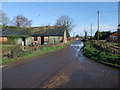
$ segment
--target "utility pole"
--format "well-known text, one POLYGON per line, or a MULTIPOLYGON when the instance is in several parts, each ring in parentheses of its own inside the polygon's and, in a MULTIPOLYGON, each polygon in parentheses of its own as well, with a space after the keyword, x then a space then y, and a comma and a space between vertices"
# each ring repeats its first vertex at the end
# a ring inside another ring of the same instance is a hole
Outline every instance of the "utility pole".
POLYGON ((92 38, 92 22, 91 24, 91 40, 92 38))
POLYGON ((98 10, 97 14, 98 12, 98 41, 99 39, 99 29, 100 31, 99 27, 100 29, 99 25, 100 19, 100 15, 99 17, 100 12, 98 10))
POLYGON ((85 39, 87 39, 87 32, 88 31, 84 30, 85 34, 85 39))
POLYGON ((118 35, 118 43, 120 39, 120 23, 118 26, 118 31, 117 29, 118 35))

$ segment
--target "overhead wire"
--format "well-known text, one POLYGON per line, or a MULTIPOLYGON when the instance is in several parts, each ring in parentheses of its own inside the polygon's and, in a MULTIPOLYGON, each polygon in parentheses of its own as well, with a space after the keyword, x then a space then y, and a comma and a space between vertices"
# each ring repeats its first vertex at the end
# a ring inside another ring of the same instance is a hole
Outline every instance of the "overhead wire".
POLYGON ((41 9, 42 9, 48 13, 55 17, 59 17, 57 15, 45 8, 34 2, 32 4, 40 8, 41 9))

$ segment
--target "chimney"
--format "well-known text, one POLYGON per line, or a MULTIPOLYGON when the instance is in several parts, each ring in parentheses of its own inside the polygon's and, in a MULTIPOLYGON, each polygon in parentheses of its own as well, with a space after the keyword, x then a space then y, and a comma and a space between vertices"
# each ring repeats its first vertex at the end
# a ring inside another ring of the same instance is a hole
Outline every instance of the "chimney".
POLYGON ((64 38, 63 42, 66 43, 67 43, 67 40, 66 29, 64 29, 64 38))

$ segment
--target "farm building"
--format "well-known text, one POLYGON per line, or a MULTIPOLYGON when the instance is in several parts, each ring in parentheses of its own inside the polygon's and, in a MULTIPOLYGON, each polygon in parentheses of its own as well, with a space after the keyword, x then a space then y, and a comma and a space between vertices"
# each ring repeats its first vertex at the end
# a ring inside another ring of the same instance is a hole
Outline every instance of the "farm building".
POLYGON ((1 36, 0 39, 1 41, 8 42, 10 38, 14 38, 14 40, 15 44, 24 46, 28 45, 27 46, 32 44, 33 45, 39 45, 48 44, 48 43, 50 44, 64 42, 62 41, 66 42, 67 40, 66 33, 64 29, 64 26, 45 26, 43 27, 26 27, 22 28, 6 29, 2 30, 1 36))
POLYGON ((118 29, 118 31, 111 33, 108 37, 107 35, 106 40, 113 41, 119 41, 120 43, 120 29, 118 29))
POLYGON ((72 40, 78 40, 78 37, 70 37, 67 39, 72 40))

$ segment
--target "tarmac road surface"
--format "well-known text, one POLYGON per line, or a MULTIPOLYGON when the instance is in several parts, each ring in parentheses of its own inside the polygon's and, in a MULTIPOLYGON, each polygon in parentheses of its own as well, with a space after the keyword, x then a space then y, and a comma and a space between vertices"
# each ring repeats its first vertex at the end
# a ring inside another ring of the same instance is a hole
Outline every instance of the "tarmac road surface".
POLYGON ((15 64, 8 65, 8 66, 2 69, 2 84, 3 88, 118 88, 118 70, 101 64, 94 62, 94 61, 83 56, 81 51, 80 51, 83 45, 83 43, 79 41, 75 41, 72 45, 66 48, 47 54, 26 60, 26 61, 15 64))

